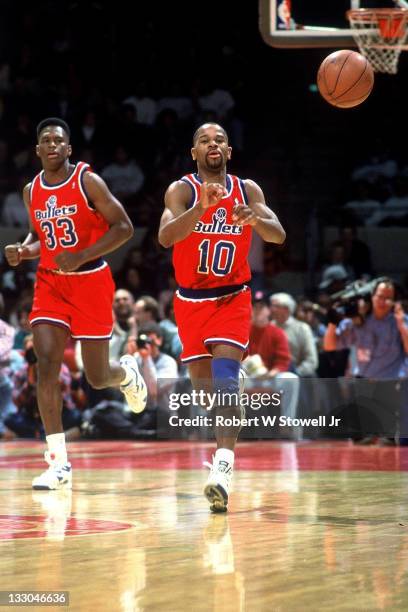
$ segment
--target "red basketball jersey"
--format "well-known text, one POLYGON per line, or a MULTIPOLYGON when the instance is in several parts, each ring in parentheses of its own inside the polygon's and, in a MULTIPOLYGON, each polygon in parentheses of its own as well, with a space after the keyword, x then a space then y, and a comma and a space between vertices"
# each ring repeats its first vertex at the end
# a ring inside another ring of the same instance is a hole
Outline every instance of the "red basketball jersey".
POLYGON ((69 177, 61 183, 53 185, 47 184, 44 178, 44 171, 40 172, 32 181, 30 191, 30 211, 33 227, 37 233, 41 244, 40 265, 49 269, 58 269, 55 258, 58 253, 67 249, 73 252, 80 251, 94 244, 110 227, 101 214, 96 211, 89 202, 83 185, 83 176, 86 171, 90 171, 89 165, 83 162, 78 162, 69 177))
MULTIPOLYGON (((252 229, 251 225, 241 226, 235 225, 232 220, 232 213, 234 205, 238 204, 247 205, 247 198, 243 181, 235 176, 227 175, 226 180, 227 195, 223 197, 216 206, 208 208, 197 223, 192 233, 185 239, 174 244, 173 262, 177 284, 181 287, 195 289, 206 289, 225 286, 242 284, 250 280, 251 272, 247 259, 252 235, 252 229)), ((189 184, 192 189, 191 207, 200 200, 201 180, 197 174, 187 174, 181 180, 189 184)))

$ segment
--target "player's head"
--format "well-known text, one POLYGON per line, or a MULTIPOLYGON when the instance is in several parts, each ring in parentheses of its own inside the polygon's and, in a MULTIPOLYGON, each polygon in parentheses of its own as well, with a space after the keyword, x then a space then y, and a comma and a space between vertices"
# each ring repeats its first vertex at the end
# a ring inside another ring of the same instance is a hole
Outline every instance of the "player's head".
POLYGON ((67 123, 63 120, 59 118, 54 117, 50 117, 41 121, 37 126, 37 139, 39 142, 42 131, 48 128, 61 127, 64 131, 66 135, 68 142, 70 141, 70 129, 67 123))
POLYGON ((193 160, 197 161, 198 168, 202 167, 211 172, 217 172, 223 169, 230 158, 231 160, 231 148, 228 143, 228 136, 224 128, 218 124, 214 123, 205 123, 196 130, 193 137, 193 145, 191 152, 193 160))
POLYGON ((37 127, 37 141, 36 152, 38 157, 40 157, 43 167, 53 169, 57 168, 64 163, 68 159, 72 152, 70 141, 70 129, 68 125, 64 120, 53 117, 42 120, 37 127))

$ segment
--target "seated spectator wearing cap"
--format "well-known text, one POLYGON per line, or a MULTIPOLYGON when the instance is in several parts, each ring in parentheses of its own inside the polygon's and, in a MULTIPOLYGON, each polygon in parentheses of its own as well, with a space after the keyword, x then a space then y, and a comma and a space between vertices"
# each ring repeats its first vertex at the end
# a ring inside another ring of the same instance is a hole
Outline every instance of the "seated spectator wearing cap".
MULTIPOLYGON (((299 380, 297 375, 288 371, 291 359, 287 337, 283 331, 269 321, 269 307, 267 297, 261 291, 254 294, 252 320, 248 350, 250 356, 242 363, 249 377, 256 377, 261 376, 268 386, 273 382, 273 386, 283 392, 281 406, 282 414, 294 418, 296 414, 299 391, 299 380), (253 365, 256 365, 256 371, 254 371, 253 365)), ((251 387, 250 379, 247 388, 251 387)))
POLYGON ((315 376, 318 363, 318 356, 316 346, 310 326, 306 323, 295 319, 294 315, 296 308, 296 302, 288 293, 275 293, 270 298, 270 312, 273 323, 283 330, 286 334, 288 339, 292 362, 292 368, 297 375, 302 377, 309 376, 315 376))
POLYGON ((322 276, 322 280, 318 286, 319 290, 324 290, 330 294, 335 293, 344 289, 348 276, 347 272, 344 266, 340 264, 335 265, 331 265, 325 269, 322 276))

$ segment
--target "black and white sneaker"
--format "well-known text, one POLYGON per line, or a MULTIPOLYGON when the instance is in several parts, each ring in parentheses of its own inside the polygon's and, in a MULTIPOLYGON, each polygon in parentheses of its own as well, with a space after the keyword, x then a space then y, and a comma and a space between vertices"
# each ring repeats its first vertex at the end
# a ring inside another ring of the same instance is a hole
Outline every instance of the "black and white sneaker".
POLYGON ((47 450, 45 453, 45 460, 49 465, 48 469, 38 476, 33 479, 32 484, 32 488, 36 490, 49 490, 72 489, 72 468, 70 463, 60 464, 51 459, 50 454, 47 450))
POLYGON ((125 396, 128 405, 131 410, 132 411, 137 414, 143 411, 147 402, 147 389, 146 384, 139 370, 136 358, 131 355, 125 355, 120 358, 120 365, 130 377, 129 383, 120 386, 120 390, 125 396))
POLYGON ((210 468, 210 473, 204 488, 204 494, 210 504, 210 510, 213 512, 226 512, 227 510, 229 493, 233 471, 233 467, 229 462, 222 460, 216 462, 213 456, 213 463, 205 462, 204 465, 210 468))

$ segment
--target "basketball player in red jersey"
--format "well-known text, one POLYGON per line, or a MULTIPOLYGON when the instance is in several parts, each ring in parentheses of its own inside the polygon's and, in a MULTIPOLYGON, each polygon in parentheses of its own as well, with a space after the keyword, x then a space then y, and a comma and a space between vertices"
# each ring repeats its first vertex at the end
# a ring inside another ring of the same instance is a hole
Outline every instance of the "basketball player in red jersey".
POLYGON ((132 224, 122 206, 111 193, 102 179, 91 171, 85 162, 70 163, 71 148, 69 127, 64 121, 56 118, 47 118, 38 125, 36 152, 41 161, 43 170, 24 189, 23 196, 30 220, 30 232, 22 244, 14 244, 4 247, 7 260, 11 266, 17 266, 22 260, 40 257, 35 286, 33 306, 29 318, 33 331, 34 347, 38 362, 37 399, 48 446, 45 456, 49 468, 33 480, 33 489, 59 489, 72 487, 72 469, 68 461, 61 418, 62 403, 59 376, 66 341, 69 335, 81 341, 83 364, 88 381, 95 389, 118 385, 124 394, 131 409, 136 412, 143 410, 146 402, 146 388, 134 358, 129 356, 122 357, 119 364, 109 363, 109 341, 112 330, 112 308, 114 285, 109 267, 101 256, 114 250, 129 239, 133 233, 132 224))
MULTIPOLYGON (((163 247, 174 247, 173 260, 178 288, 175 298, 175 314, 183 346, 182 361, 187 363, 193 386, 198 389, 210 381, 215 393, 228 393, 237 398, 236 405, 218 406, 215 414, 238 421, 241 415, 238 397, 240 363, 248 345, 251 316, 251 294, 246 284, 250 279, 250 270, 247 259, 253 229, 266 241, 281 244, 285 241, 285 233, 276 215, 266 206, 263 192, 253 180, 242 180, 226 173, 226 165, 232 154, 225 131, 219 124, 207 123, 198 128, 193 137, 192 157, 197 163, 197 173, 187 175, 170 185, 165 196, 165 207, 159 228, 159 240, 163 247)), ((234 460, 234 449, 240 428, 240 424, 228 427, 220 426, 215 428, 217 447, 210 475, 204 490, 212 511, 219 512, 226 511, 234 460)))

